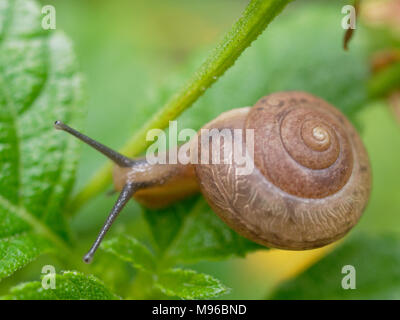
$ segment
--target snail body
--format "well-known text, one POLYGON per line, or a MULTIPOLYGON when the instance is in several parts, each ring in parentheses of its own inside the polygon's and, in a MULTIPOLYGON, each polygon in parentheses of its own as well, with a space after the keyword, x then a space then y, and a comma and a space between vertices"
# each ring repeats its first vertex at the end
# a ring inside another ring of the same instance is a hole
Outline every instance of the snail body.
MULTIPOLYGON (((294 250, 310 249, 326 245, 342 237, 357 223, 368 201, 371 185, 371 171, 367 153, 356 130, 341 112, 325 101, 305 92, 279 92, 262 98, 254 106, 231 110, 222 114, 204 126, 203 129, 233 130, 240 129, 243 134, 241 141, 243 151, 249 148, 244 131, 251 130, 254 134, 254 152, 246 153, 247 160, 254 164, 252 171, 245 175, 237 174, 240 165, 233 161, 224 161, 224 149, 219 153, 222 161, 217 164, 193 161, 187 164, 148 164, 145 159, 132 160, 121 155, 116 159, 105 146, 93 144, 93 140, 60 123, 55 126, 69 132, 91 145, 115 161, 114 178, 116 189, 123 190, 98 238, 84 261, 89 262, 109 227, 128 199, 133 196, 142 204, 153 207, 164 206, 200 190, 211 207, 226 224, 243 236, 265 246, 294 250)), ((210 145, 203 145, 200 133, 185 145, 197 155, 209 151, 210 145)))

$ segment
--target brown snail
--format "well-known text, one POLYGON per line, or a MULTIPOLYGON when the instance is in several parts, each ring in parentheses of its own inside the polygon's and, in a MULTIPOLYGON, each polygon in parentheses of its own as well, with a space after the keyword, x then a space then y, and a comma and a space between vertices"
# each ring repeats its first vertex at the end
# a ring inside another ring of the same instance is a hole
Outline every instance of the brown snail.
MULTIPOLYGON (((67 131, 101 152, 115 162, 114 181, 116 188, 122 191, 98 237, 84 260, 90 262, 94 253, 114 220, 132 195, 144 205, 159 207, 201 190, 212 209, 232 228, 245 237, 266 246, 295 250, 303 250, 324 246, 344 236, 358 221, 368 201, 371 185, 370 165, 366 151, 356 130, 340 111, 325 101, 305 92, 282 92, 269 95, 261 99, 252 107, 236 109, 223 113, 202 128, 224 130, 246 129, 254 132, 254 150, 250 160, 254 162, 254 169, 247 175, 237 175, 238 163, 234 162, 186 164, 151 164, 145 159, 130 159, 85 136, 57 120, 54 127, 67 131)), ((207 148, 197 136, 184 145, 199 152, 207 148)), ((240 143, 247 149, 246 138, 244 134, 240 143)))

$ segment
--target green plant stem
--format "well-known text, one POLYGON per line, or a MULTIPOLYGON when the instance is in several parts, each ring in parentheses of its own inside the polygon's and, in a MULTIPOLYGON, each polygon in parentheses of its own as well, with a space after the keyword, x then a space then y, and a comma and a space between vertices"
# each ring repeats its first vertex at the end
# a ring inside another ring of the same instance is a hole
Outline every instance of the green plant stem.
MULTIPOLYGON (((267 26, 283 9, 291 0, 251 0, 240 18, 212 52, 208 58, 190 80, 148 121, 139 130, 126 144, 121 150, 121 153, 136 156, 146 149, 149 143, 146 139, 146 135, 148 131, 154 128, 164 129, 168 126, 169 122, 177 117, 185 110, 191 106, 226 70, 230 68, 241 54, 262 32, 267 26)), ((96 173, 75 197, 72 201, 69 211, 71 214, 77 210, 90 199, 104 190, 110 183, 112 176, 112 165, 108 162, 96 173)))
POLYGON ((385 69, 373 76, 371 78, 368 83, 368 92, 370 97, 374 99, 379 98, 387 94, 391 91, 400 87, 400 63, 396 63, 396 64, 385 69))

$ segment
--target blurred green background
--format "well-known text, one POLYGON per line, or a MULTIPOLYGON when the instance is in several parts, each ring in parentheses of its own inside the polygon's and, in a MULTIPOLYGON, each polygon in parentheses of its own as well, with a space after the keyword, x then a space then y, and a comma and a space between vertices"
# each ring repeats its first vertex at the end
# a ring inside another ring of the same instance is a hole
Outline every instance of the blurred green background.
MULTIPOLYGON (((245 0, 153 0, 143 1, 121 0, 54 0, 50 2, 57 9, 57 29, 62 30, 73 40, 79 63, 86 79, 88 114, 83 128, 86 134, 116 149, 120 148, 142 123, 179 88, 238 17, 247 4, 245 0)), ((370 155, 374 180, 372 196, 367 210, 353 233, 365 232, 369 234, 400 233, 400 189, 399 185, 400 141, 399 125, 384 99, 372 102, 360 86, 370 76, 368 62, 371 51, 383 44, 364 40, 371 35, 360 27, 350 45, 350 53, 343 52, 341 41, 344 31, 340 27, 342 2, 338 1, 333 9, 330 1, 295 1, 285 10, 232 69, 191 109, 182 116, 182 126, 196 129, 221 111, 254 103, 261 96, 275 90, 315 88, 315 94, 320 93, 335 100, 338 91, 328 89, 327 83, 341 88, 337 100, 344 104, 337 107, 348 110, 361 133, 370 155), (270 73, 267 85, 259 80, 263 73, 270 73), (349 54, 352 68, 337 64, 347 60, 349 54), (268 53, 260 56, 259 51, 268 53)), ((266 253, 255 253, 244 259, 233 258, 222 262, 203 262, 189 267, 211 274, 233 289, 231 293, 223 298, 244 299, 260 299, 268 296, 277 280, 266 253)), ((103 222, 117 196, 102 194, 82 208, 72 220, 72 227, 84 253, 103 222)), ((112 229, 113 233, 123 230, 146 242, 148 231, 137 206, 132 200, 112 229)), ((104 163, 104 158, 89 148, 83 147, 75 188, 75 193, 104 163)), ((116 270, 111 262, 102 279, 114 278, 116 270)), ((28 271, 38 269, 49 256, 32 263, 28 271)), ((12 280, 5 280, 6 288, 12 280)), ((382 40, 381 33, 375 38, 382 40)))

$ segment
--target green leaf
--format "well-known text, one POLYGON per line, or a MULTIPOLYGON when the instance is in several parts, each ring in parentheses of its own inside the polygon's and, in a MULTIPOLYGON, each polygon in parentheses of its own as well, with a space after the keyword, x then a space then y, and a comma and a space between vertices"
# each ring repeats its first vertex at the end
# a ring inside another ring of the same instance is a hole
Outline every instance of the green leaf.
POLYGON ((10 300, 113 300, 120 299, 119 297, 109 291, 102 282, 93 276, 87 276, 77 272, 68 271, 59 276, 57 273, 55 280, 55 289, 44 289, 39 281, 24 283, 12 288, 9 295, 2 297, 3 299, 10 300))
POLYGON ((76 119, 81 118, 82 83, 70 42, 64 35, 43 30, 41 26, 41 9, 34 0, 0 0, 0 164, 0 254, 2 258, 0 273, 0 279, 11 274, 42 253, 48 251, 50 244, 60 246, 65 252, 69 235, 62 212, 72 185, 77 159, 77 142, 55 131, 53 127, 54 120, 61 119, 69 123, 76 123, 76 119))
POLYGON ((243 256, 248 252, 263 248, 266 248, 240 236, 226 225, 211 209, 201 196, 196 196, 176 204, 168 208, 161 210, 156 210, 144 209, 145 217, 149 224, 154 239, 161 253, 168 259, 181 262, 195 262, 201 260, 214 260, 223 259, 233 255, 239 256, 243 256))
POLYGON ((0 239, 0 279, 11 275, 14 271, 19 269, 33 260, 42 253, 50 252, 52 247, 51 243, 46 239, 37 235, 28 233, 26 234, 20 234, 14 237, 11 237, 0 239))
POLYGON ((305 272, 296 278, 288 282, 281 285, 273 295, 274 299, 399 299, 400 297, 400 254, 399 250, 400 244, 400 238, 392 236, 374 236, 358 235, 351 238, 330 254, 318 262, 305 272), (348 289, 346 290, 342 288, 342 280, 348 272, 342 274, 342 268, 347 265, 352 265, 355 269, 356 289, 348 289))
POLYGON ((160 253, 163 253, 171 244, 177 236, 183 225, 184 221, 195 201, 195 198, 190 198, 176 203, 173 205, 166 208, 154 210, 144 207, 143 208, 144 216, 150 228, 151 234, 160 253))
POLYGON ((173 296, 185 299, 206 299, 219 296, 229 292, 229 289, 218 280, 209 275, 198 273, 191 270, 171 269, 160 274, 155 284, 155 286, 168 296, 173 296))
POLYGON ((208 298, 217 296, 227 292, 229 290, 217 280, 208 275, 197 273, 191 270, 169 269, 158 273, 156 269, 156 263, 152 254, 146 247, 134 238, 122 235, 102 243, 102 249, 113 254, 124 261, 131 263, 134 267, 146 272, 150 272, 156 288, 160 289, 165 295, 188 299, 203 298, 208 298))
POLYGON ((155 271, 156 263, 153 254, 141 243, 137 240, 132 237, 121 235, 110 240, 104 241, 101 247, 106 251, 115 255, 124 261, 131 263, 134 267, 144 271, 151 272, 155 271))

